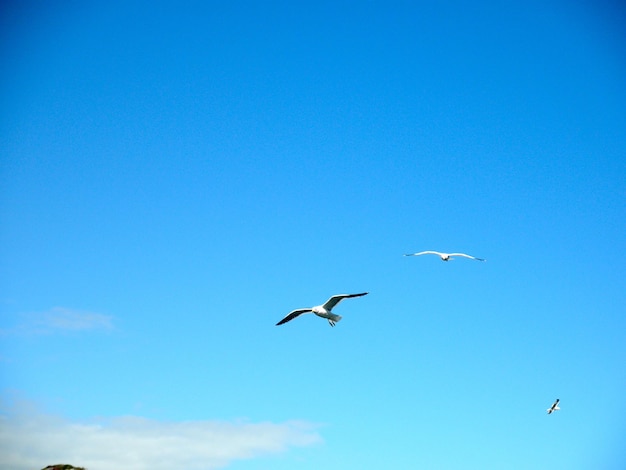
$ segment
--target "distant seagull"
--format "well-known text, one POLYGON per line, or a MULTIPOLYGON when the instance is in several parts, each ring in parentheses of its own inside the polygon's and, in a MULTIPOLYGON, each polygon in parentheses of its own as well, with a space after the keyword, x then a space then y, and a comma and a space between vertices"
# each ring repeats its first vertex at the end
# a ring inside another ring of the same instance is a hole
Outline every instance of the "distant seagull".
POLYGON ((551 414, 555 411, 560 409, 558 405, 558 404, 560 400, 557 398, 555 402, 553 403, 551 407, 547 409, 547 414, 551 414))
POLYGON ((342 317, 331 312, 332 308, 344 299, 363 296, 368 294, 366 291, 365 293, 353 294, 344 294, 332 296, 328 301, 321 305, 310 308, 298 309, 294 310, 277 323, 276 327, 290 321, 302 314, 309 313, 313 313, 320 317, 327 319, 332 328, 336 323, 340 321, 342 317))
POLYGON ((448 261, 455 257, 463 257, 472 259, 480 261, 485 261, 485 259, 479 258, 462 253, 445 253, 434 251, 423 251, 418 253, 410 254, 406 254, 403 256, 418 256, 428 254, 432 254, 436 255, 440 257, 442 261, 448 261))

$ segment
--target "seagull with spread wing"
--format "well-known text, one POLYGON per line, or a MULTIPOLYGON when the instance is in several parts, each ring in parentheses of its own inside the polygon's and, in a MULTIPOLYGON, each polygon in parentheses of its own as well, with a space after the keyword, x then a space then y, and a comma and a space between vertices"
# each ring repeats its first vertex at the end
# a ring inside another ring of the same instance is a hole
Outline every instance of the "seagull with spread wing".
POLYGON ((551 414, 555 411, 560 409, 558 405, 560 401, 558 398, 557 398, 555 402, 553 403, 551 407, 547 409, 547 414, 551 414))
POLYGON ((342 316, 332 313, 332 309, 340 302, 344 299, 363 296, 368 294, 366 291, 365 293, 351 294, 346 294, 334 295, 327 301, 324 304, 310 308, 297 309, 292 311, 275 325, 278 326, 288 322, 303 314, 309 313, 313 313, 318 316, 327 319, 332 328, 337 322, 341 320, 342 316))
POLYGON ((461 253, 446 253, 434 251, 423 251, 418 253, 408 254, 403 255, 406 256, 419 256, 427 254, 432 254, 436 255, 440 257, 442 261, 448 261, 456 257, 463 257, 480 261, 485 261, 485 259, 475 257, 467 254, 461 253))

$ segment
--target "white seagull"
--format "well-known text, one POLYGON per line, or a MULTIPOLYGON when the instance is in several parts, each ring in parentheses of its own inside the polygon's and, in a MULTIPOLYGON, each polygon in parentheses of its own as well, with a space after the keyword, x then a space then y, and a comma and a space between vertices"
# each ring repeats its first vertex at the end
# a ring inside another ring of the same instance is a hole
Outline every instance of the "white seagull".
POLYGON ((555 402, 553 403, 551 407, 547 409, 547 414, 550 414, 557 410, 560 410, 558 404, 560 400, 557 398, 555 402))
POLYGON ((344 299, 363 296, 368 294, 366 291, 365 293, 351 294, 346 294, 334 295, 327 301, 324 304, 310 308, 297 309, 292 311, 275 325, 278 326, 290 321, 302 314, 309 313, 313 313, 320 317, 327 319, 332 328, 336 323, 340 321, 342 317, 331 312, 332 308, 344 299))
POLYGON ((462 253, 445 253, 434 251, 423 251, 418 253, 408 254, 403 255, 406 256, 418 256, 428 254, 432 254, 436 255, 440 257, 442 261, 448 261, 456 257, 463 257, 472 259, 480 261, 485 261, 485 259, 479 258, 462 253))

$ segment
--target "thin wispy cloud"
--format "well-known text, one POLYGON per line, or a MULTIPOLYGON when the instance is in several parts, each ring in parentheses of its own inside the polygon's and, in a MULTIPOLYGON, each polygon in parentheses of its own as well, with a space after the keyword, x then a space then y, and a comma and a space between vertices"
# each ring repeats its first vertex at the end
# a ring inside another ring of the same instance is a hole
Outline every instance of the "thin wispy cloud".
POLYGON ((259 423, 211 421, 166 422, 130 416, 85 423, 72 422, 63 418, 35 412, 31 409, 0 415, 0 468, 19 470, 30 470, 59 462, 85 467, 91 470, 108 470, 114 468, 129 470, 166 470, 177 468, 210 470, 223 468, 237 460, 248 459, 282 453, 293 447, 310 446, 322 442, 316 426, 306 422, 290 421, 281 423, 263 422, 259 423))
POLYGON ((43 335, 66 332, 95 331, 105 331, 113 329, 113 317, 108 315, 92 312, 61 307, 56 307, 46 311, 20 314, 17 322, 14 326, 2 329, 1 333, 6 334, 43 335))

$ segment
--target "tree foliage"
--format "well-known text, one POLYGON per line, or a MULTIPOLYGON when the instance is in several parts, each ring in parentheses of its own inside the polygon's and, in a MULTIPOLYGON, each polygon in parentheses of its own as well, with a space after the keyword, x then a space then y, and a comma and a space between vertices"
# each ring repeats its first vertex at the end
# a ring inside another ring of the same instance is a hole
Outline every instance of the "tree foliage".
POLYGON ((41 470, 88 470, 83 467, 77 467, 67 464, 55 464, 57 465, 52 465, 48 466, 41 470))

